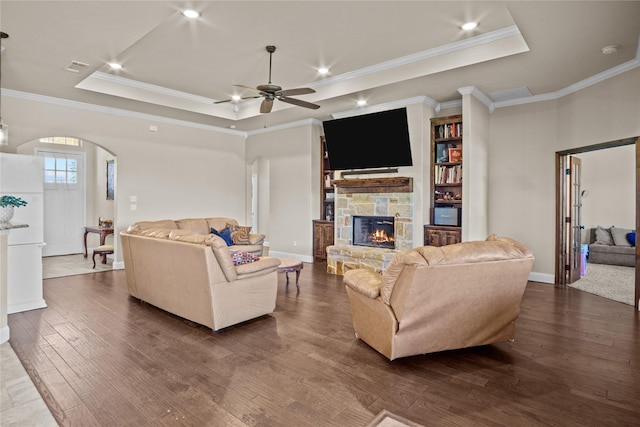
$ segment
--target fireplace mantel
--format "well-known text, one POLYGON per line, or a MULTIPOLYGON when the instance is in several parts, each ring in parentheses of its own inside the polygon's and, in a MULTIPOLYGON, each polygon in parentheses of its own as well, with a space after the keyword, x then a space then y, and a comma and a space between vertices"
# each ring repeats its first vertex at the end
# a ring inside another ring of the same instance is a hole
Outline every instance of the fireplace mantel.
POLYGON ((411 193, 413 190, 413 177, 390 177, 388 178, 356 178, 335 180, 334 183, 340 193, 411 193))

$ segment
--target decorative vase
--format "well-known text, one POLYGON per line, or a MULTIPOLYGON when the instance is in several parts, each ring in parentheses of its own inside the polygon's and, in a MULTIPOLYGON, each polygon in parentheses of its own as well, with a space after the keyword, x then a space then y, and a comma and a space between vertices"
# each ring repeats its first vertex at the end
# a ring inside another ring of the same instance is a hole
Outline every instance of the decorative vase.
POLYGON ((10 206, 1 206, 0 209, 0 223, 6 223, 10 221, 14 214, 14 206, 8 205, 10 206))

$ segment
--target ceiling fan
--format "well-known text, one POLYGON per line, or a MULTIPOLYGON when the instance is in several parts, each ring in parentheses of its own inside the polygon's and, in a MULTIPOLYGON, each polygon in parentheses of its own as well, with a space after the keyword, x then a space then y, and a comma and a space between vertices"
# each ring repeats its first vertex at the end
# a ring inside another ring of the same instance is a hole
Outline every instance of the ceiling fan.
MULTIPOLYGON (((271 45, 265 47, 270 56, 269 71, 269 83, 260 85, 255 88, 243 85, 233 85, 235 86, 254 91, 259 93, 259 95, 239 98, 242 99, 247 99, 265 97, 260 107, 260 113, 267 113, 271 112, 273 105, 275 99, 291 104, 312 109, 319 109, 319 105, 304 101, 294 98, 290 98, 291 95, 300 95, 313 93, 317 92, 311 88, 303 88, 287 89, 283 90, 281 86, 276 85, 271 83, 272 54, 277 48, 271 45)), ((224 103, 232 101, 232 99, 214 102, 214 104, 224 103)))

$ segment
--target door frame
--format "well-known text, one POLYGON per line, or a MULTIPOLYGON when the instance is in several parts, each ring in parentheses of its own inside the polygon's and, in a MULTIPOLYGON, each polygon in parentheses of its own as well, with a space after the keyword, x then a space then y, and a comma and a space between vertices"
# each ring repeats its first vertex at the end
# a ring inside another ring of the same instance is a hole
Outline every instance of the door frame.
MULTIPOLYGON (((560 151, 555 152, 556 188, 556 210, 555 214, 556 218, 555 245, 555 274, 554 285, 564 287, 568 285, 564 271, 567 260, 564 250, 566 246, 566 224, 564 210, 567 196, 566 185, 566 176, 564 168, 566 157, 577 154, 635 144, 636 162, 635 170, 636 182, 636 212, 635 217, 637 231, 640 227, 640 136, 618 140, 560 151)), ((635 262, 635 281, 634 304, 635 311, 639 309, 640 289, 640 276, 638 273, 638 267, 640 264, 640 245, 636 245, 635 262)))

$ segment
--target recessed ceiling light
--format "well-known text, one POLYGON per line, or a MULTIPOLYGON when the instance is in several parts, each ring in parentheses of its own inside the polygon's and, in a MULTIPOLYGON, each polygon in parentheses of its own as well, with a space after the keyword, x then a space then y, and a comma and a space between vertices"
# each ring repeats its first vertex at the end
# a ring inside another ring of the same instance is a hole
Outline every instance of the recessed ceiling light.
POLYGON ((112 68, 111 69, 117 70, 122 69, 122 65, 118 63, 112 62, 111 61, 108 65, 112 68))
POLYGON ((466 23, 465 23, 460 27, 462 30, 469 31, 475 29, 478 25, 478 23, 476 22, 468 22, 466 23))
POLYGON ((186 9, 181 12, 185 17, 190 18, 192 19, 197 18, 200 16, 200 13, 194 10, 190 9, 186 9))
POLYGON ((358 100, 357 103, 358 106, 365 106, 367 104, 366 100, 358 100))
POLYGON ((603 54, 612 54, 618 51, 618 45, 611 45, 609 46, 603 47, 601 50, 603 54))
POLYGON ((318 73, 323 75, 328 74, 329 70, 328 68, 322 67, 320 68, 318 68, 318 73))

